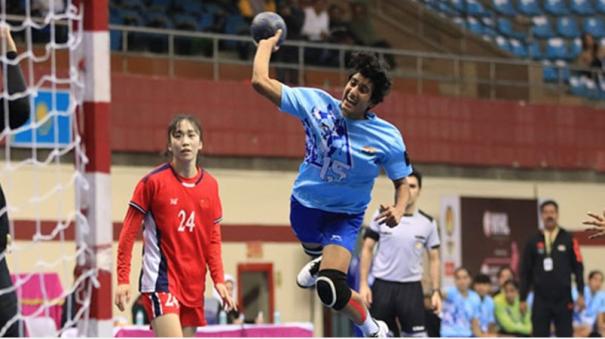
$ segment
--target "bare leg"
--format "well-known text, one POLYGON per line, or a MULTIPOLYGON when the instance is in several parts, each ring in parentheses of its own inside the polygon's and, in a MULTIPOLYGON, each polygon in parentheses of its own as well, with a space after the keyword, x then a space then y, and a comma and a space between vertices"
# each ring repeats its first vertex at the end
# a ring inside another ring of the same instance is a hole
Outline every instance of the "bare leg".
POLYGON ((177 314, 170 313, 158 317, 152 320, 151 323, 154 333, 156 337, 183 337, 183 333, 180 322, 179 316, 177 314))
POLYGON ((183 336, 186 337, 191 337, 195 336, 197 328, 198 327, 184 327, 182 328, 183 336))

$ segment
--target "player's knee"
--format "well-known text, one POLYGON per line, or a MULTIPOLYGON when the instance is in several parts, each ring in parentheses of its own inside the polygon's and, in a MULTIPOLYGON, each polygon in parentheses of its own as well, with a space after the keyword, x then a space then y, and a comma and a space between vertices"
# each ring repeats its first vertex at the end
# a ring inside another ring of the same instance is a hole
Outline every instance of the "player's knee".
POLYGON ((320 299, 325 306, 330 307, 336 310, 341 310, 347 305, 351 297, 352 293, 346 282, 346 277, 345 273, 331 269, 319 270, 316 286, 317 293, 320 299))

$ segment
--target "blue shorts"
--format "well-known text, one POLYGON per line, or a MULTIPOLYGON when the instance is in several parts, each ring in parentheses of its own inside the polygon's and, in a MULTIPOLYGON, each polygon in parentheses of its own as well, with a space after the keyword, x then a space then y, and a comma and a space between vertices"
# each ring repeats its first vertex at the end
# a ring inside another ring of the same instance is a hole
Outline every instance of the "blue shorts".
POLYGON ((291 200, 290 220, 293 231, 301 243, 316 243, 320 244, 324 247, 329 244, 337 245, 345 248, 352 253, 355 247, 358 233, 362 225, 364 213, 352 214, 328 212, 323 210, 305 207, 301 204, 292 195, 291 200))

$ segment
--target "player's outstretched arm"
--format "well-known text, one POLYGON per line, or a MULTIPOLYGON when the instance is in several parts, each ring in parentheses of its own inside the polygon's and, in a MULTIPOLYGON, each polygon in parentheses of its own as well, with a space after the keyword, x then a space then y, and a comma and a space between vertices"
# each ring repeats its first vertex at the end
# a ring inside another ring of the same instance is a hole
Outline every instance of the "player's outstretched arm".
POLYGON ((281 99, 282 83, 277 80, 270 78, 269 73, 269 66, 271 55, 276 48, 277 44, 282 33, 279 29, 273 37, 266 39, 261 39, 258 43, 253 65, 252 84, 253 88, 260 94, 267 98, 277 106, 281 106, 281 99))
POLYGON ((583 221, 583 225, 584 224, 592 227, 587 228, 587 232, 591 232, 588 239, 592 239, 605 236, 605 210, 602 216, 595 213, 589 212, 587 214, 591 219, 583 221))

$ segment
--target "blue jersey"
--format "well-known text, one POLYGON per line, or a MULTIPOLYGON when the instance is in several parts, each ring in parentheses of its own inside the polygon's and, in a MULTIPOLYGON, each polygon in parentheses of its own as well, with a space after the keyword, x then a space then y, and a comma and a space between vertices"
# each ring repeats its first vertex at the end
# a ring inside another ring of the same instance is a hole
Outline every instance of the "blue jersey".
POLYGON ((479 319, 480 315, 480 307, 481 301, 479 296, 476 292, 469 290, 466 297, 461 294, 456 288, 451 287, 446 290, 446 297, 443 304, 443 315, 441 325, 441 336, 446 337, 469 337, 473 336, 472 327, 472 323, 473 319, 479 319))
MULTIPOLYGON (((579 312, 574 307, 574 312, 573 319, 575 323, 585 325, 594 326, 597 319, 598 314, 605 313, 605 292, 601 291, 598 291, 593 295, 588 284, 584 288, 585 309, 579 312)), ((577 290, 574 288, 572 292, 573 300, 576 301, 578 296, 577 290)))
POLYGON ((494 302, 492 297, 488 295, 481 299, 480 297, 479 312, 479 319, 480 327, 482 332, 488 332, 489 326, 491 324, 496 324, 495 315, 495 307, 494 302))
POLYGON ((371 196, 371 192, 376 178, 379 174, 382 166, 390 179, 394 180, 407 177, 412 171, 401 134, 396 127, 372 113, 368 113, 366 119, 355 120, 346 118, 341 112, 340 102, 325 91, 311 88, 292 88, 283 84, 280 109, 297 117, 302 121, 306 136, 306 154, 293 187, 293 196, 304 206, 330 212, 354 214, 365 212, 371 196))

